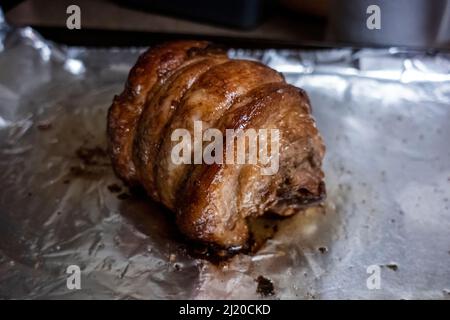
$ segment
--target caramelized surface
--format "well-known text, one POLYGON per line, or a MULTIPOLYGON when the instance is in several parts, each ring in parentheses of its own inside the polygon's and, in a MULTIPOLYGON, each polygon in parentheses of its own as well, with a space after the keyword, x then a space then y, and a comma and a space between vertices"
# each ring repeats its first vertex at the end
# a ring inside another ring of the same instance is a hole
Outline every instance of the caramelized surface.
POLYGON ((205 42, 183 41, 169 43, 150 49, 140 57, 136 65, 131 71, 124 92, 115 98, 108 115, 108 133, 111 156, 116 173, 129 184, 141 184, 152 198, 162 203, 177 214, 177 223, 181 231, 191 239, 226 248, 244 246, 249 238, 248 219, 259 217, 269 211, 281 216, 288 216, 309 205, 321 200, 325 195, 321 164, 325 149, 312 117, 308 98, 302 90, 287 84, 279 73, 257 62, 241 60, 229 60, 224 53, 205 42), (171 151, 176 142, 171 142, 171 134, 175 129, 184 128, 193 134, 193 120, 202 120, 204 129, 217 128, 225 135, 225 129, 278 129, 280 133, 280 147, 279 170, 275 175, 261 175, 262 164, 174 164, 171 160, 171 151))

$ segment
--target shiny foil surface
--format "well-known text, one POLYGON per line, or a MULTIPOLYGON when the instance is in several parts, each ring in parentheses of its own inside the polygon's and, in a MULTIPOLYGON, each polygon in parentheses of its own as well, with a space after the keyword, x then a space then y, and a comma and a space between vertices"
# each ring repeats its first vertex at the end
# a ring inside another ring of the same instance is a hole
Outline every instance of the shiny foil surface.
POLYGON ((398 49, 272 50, 230 50, 229 56, 259 60, 284 74, 288 82, 305 89, 310 96, 314 117, 328 147, 324 164, 328 196, 323 206, 281 221, 274 235, 255 254, 239 254, 226 261, 216 263, 192 254, 189 247, 178 234, 171 213, 144 197, 133 194, 115 177, 106 153, 106 113, 114 95, 121 91, 128 73, 143 48, 99 49, 60 46, 47 41, 30 28, 13 29, 8 27, 0 16, 0 298, 97 299, 218 299, 239 298, 284 299, 354 299, 358 298, 393 299, 450 299, 450 56, 443 53, 410 52, 398 49), (69 289, 67 268, 71 265, 79 266, 81 289, 69 289), (273 282, 273 292, 266 296, 257 289, 259 275, 273 282), (373 270, 379 270, 379 289, 371 286, 373 270))

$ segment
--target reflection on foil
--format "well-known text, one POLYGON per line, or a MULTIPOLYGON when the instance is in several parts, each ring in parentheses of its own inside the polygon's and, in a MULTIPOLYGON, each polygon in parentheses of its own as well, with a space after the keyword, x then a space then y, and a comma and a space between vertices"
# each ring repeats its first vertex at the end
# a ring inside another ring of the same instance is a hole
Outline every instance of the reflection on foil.
POLYGON ((82 61, 74 59, 67 59, 64 64, 64 69, 75 75, 85 72, 85 68, 82 62, 82 61))
POLYGON ((450 147, 450 58, 443 54, 409 53, 398 49, 354 51, 347 49, 317 51, 279 50, 230 50, 230 56, 257 59, 284 73, 288 81, 307 90, 312 101, 313 112, 327 145, 325 165, 328 198, 323 207, 311 209, 290 219, 281 221, 274 236, 254 255, 238 254, 228 261, 216 264, 192 256, 176 230, 171 213, 142 197, 129 192, 114 175, 105 152, 105 116, 112 98, 121 88, 141 49, 92 49, 59 47, 44 40, 30 28, 7 31, 3 24, 0 34, 2 50, 0 54, 0 264, 0 298, 140 298, 144 299, 173 298, 264 298, 257 290, 257 279, 270 279, 274 293, 266 298, 307 299, 353 298, 450 298, 450 147), (68 290, 66 268, 77 264, 81 270, 81 290, 68 290), (370 265, 381 267, 381 289, 369 290, 366 284, 370 265))

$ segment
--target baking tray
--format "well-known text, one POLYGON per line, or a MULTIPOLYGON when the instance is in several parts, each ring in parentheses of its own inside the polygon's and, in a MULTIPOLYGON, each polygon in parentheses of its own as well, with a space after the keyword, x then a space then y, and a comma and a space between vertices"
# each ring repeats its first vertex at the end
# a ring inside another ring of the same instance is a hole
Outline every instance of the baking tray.
POLYGON ((280 222, 274 236, 255 254, 239 254, 219 264, 195 256, 176 231, 171 214, 145 197, 128 191, 114 175, 105 152, 106 113, 114 95, 121 91, 128 72, 143 48, 117 48, 101 49, 63 46, 47 41, 31 28, 10 29, 0 17, 0 298, 98 299, 102 298, 145 299, 259 298, 266 299, 410 299, 415 298, 450 299, 450 58, 448 54, 417 52, 397 49, 259 50, 230 49, 229 56, 258 60, 283 73, 288 82, 305 89, 311 98, 314 117, 328 147, 324 165, 328 196, 324 205, 280 222), (72 264, 81 269, 81 289, 69 289, 67 269, 72 264), (274 284, 273 294, 263 295, 258 289, 258 276, 263 276, 274 284), (375 269, 380 281, 371 285, 375 269))

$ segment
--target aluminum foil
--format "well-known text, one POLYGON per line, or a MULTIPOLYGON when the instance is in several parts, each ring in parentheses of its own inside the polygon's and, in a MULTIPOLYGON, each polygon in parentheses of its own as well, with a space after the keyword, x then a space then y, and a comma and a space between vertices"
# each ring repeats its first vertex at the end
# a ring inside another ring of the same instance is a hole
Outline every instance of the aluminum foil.
POLYGON ((98 299, 102 298, 147 299, 259 298, 272 299, 354 299, 358 298, 393 299, 450 299, 450 55, 397 50, 275 50, 251 51, 231 49, 230 56, 259 60, 284 73, 289 82, 306 90, 311 97, 314 115, 328 148, 324 165, 328 196, 323 208, 312 209, 280 222, 276 234, 255 254, 239 254, 219 264, 193 256, 178 236, 170 213, 147 199, 131 195, 114 175, 105 153, 105 117, 113 95, 121 91, 128 72, 143 48, 115 49, 92 49, 59 46, 45 40, 31 28, 13 29, 7 27, 0 15, 0 298, 98 299), (66 268, 76 264, 81 270, 80 289, 68 289, 66 268), (258 293, 256 280, 261 275, 274 284, 273 294, 265 297, 258 293), (378 287, 367 286, 375 266, 379 272, 378 287))

